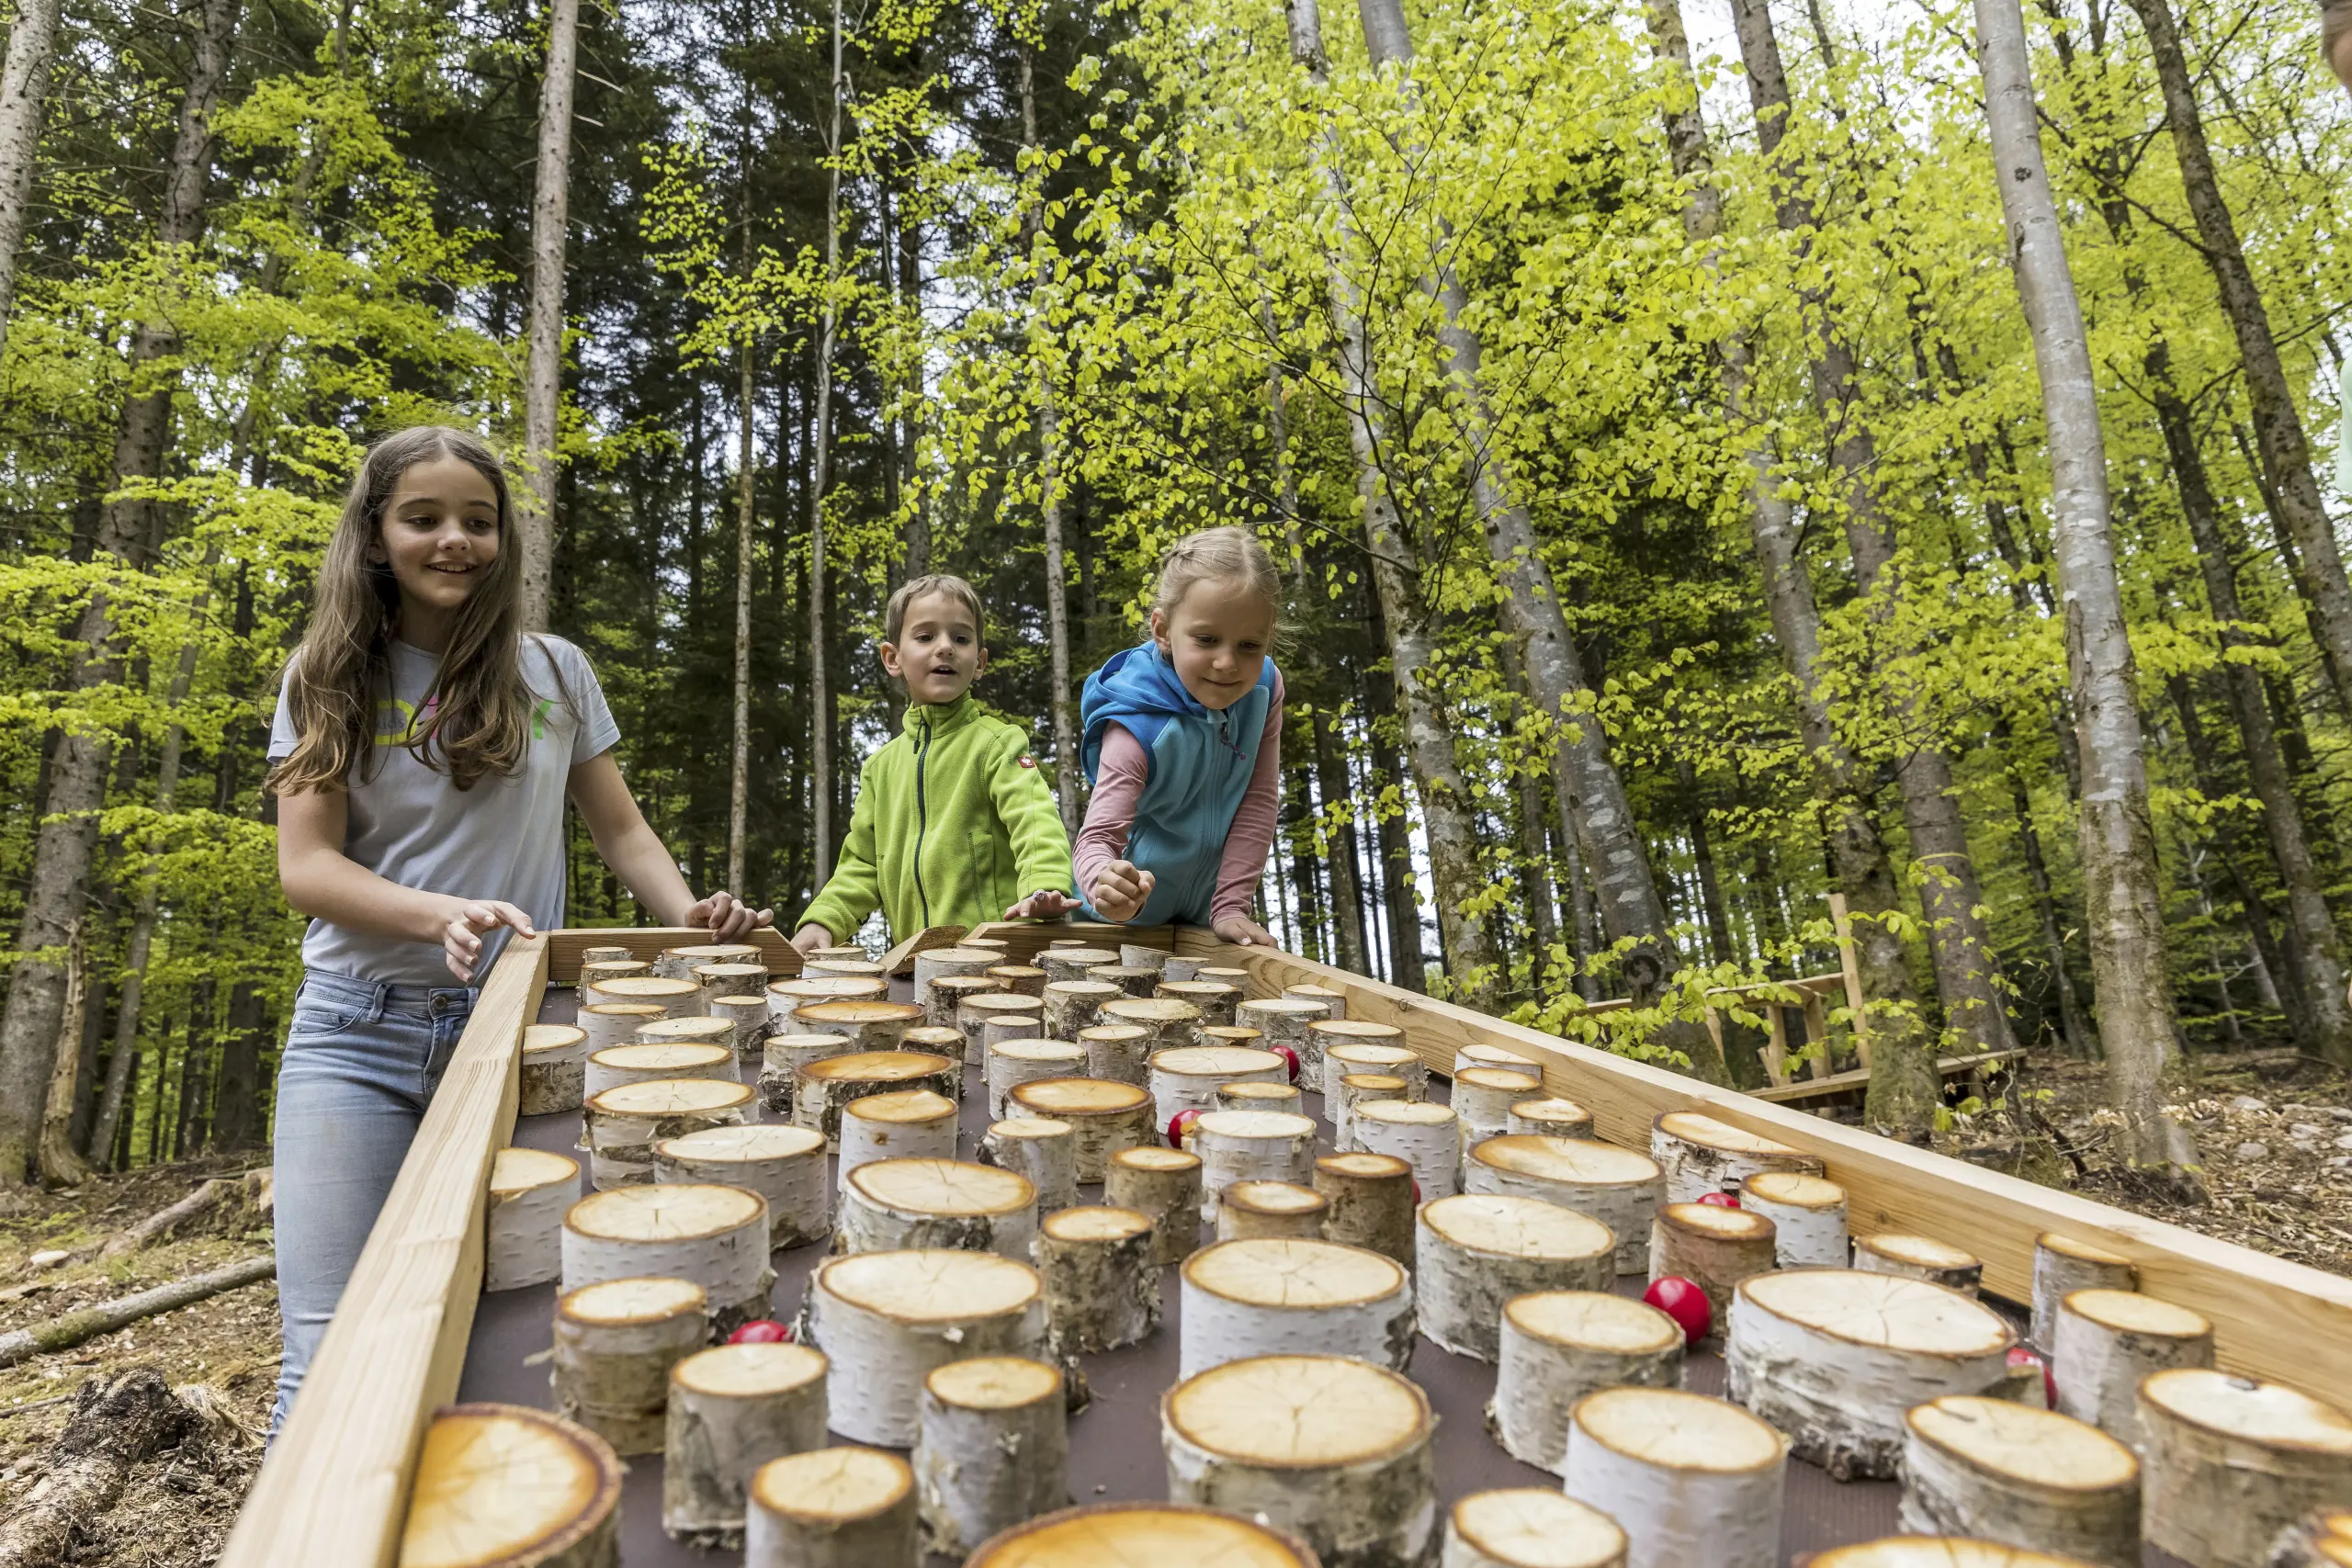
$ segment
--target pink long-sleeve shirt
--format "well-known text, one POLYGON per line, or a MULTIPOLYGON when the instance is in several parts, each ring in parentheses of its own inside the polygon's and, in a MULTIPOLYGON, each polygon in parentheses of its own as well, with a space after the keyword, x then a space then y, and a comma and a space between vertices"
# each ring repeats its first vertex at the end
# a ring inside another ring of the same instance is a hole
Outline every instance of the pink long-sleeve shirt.
MULTIPOLYGON (((1262 876, 1276 830, 1279 796, 1279 747, 1285 684, 1277 670, 1252 773, 1227 834, 1212 907, 1212 920, 1230 915, 1247 916, 1262 876)), ((1113 721, 1104 729, 1093 791, 1072 853, 1079 888, 1090 891, 1104 867, 1124 856, 1136 812, 1149 773, 1149 753, 1128 730, 1113 721)))

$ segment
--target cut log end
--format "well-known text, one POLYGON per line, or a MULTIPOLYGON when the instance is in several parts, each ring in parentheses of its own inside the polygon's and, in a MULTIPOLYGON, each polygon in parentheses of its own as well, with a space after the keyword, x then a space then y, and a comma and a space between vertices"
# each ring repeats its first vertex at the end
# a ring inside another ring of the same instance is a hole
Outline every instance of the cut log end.
POLYGON ((1622 1568, 1627 1560, 1628 1540, 1625 1533, 1606 1513, 1552 1490, 1530 1487, 1475 1493, 1459 1500, 1448 1514, 1444 1568, 1622 1568))
POLYGON ((2203 1368, 2177 1368, 2154 1372, 2139 1384, 2138 1409, 2145 1496, 2144 1530, 2147 1542, 2190 1562, 2267 1563, 2265 1554, 2312 1511, 2352 1498, 2352 1414, 2290 1388, 2203 1368))
POLYGON ((2111 1438, 2069 1416, 2001 1399, 1947 1395, 1907 1411, 1901 1515, 1905 1527, 1922 1534, 1962 1534, 2064 1551, 2103 1568, 2137 1568, 2142 1560, 2140 1466, 2130 1450, 2111 1438))
POLYGON ((514 1405, 458 1404, 441 1411, 427 1429, 418 1461, 400 1548, 401 1568, 522 1568, 526 1565, 586 1565, 613 1561, 622 1468, 611 1447, 582 1427, 541 1411, 514 1405))
POLYGON ((1088 1506, 1056 1512, 1012 1528, 980 1545, 965 1568, 1102 1568, 1114 1563, 1165 1563, 1214 1564, 1216 1568, 1314 1568, 1317 1559, 1296 1537, 1218 1509, 1173 1504, 1136 1502, 1088 1506))
POLYGON ((1854 1239, 1854 1267, 1868 1271, 1900 1274, 1975 1295, 1984 1265, 1968 1251, 1928 1236, 1905 1234, 1882 1234, 1854 1239))

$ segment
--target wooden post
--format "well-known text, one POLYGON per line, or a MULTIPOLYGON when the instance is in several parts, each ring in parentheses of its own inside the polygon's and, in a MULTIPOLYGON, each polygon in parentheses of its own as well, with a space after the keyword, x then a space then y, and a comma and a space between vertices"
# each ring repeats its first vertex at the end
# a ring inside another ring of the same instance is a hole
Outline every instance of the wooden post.
MULTIPOLYGON (((1860 1064, 1867 1069, 1871 1065, 1871 1045, 1866 1026, 1867 1011, 1846 899, 1842 893, 1833 891, 1827 895, 1838 947, 1845 998, 1849 1011, 1851 1031, 1860 1064)), ((1829 1069, 1826 1048, 1815 1066, 1815 1077, 1826 1077, 1829 1069)), ((1816 997, 1808 1002, 1808 1025, 1813 1024, 1812 1012, 1820 1007, 1816 997)), ((1826 1040, 1826 1021, 1822 1037, 1826 1040)))
POLYGON ((1351 1358, 1395 1369, 1408 1364, 1414 1337, 1416 1311, 1408 1270, 1380 1254, 1320 1241, 1250 1240, 1217 1243, 1193 1254, 1181 1269, 1180 1375, 1188 1378, 1228 1361, 1268 1355, 1299 1353, 1351 1358))
POLYGON ((933 1371, 925 1381, 913 1461, 925 1551, 961 1558, 985 1540, 1069 1503, 1069 1442, 1062 1373, 1046 1362, 1021 1357, 989 1357, 954 1362, 933 1371))
POLYGON ((757 1343, 714 1347, 685 1357, 671 1369, 663 1445, 662 1525, 670 1538, 701 1548, 740 1547, 745 1525, 748 1483, 760 1467, 779 1457, 823 1449, 827 1444, 826 1357, 799 1344, 757 1343))

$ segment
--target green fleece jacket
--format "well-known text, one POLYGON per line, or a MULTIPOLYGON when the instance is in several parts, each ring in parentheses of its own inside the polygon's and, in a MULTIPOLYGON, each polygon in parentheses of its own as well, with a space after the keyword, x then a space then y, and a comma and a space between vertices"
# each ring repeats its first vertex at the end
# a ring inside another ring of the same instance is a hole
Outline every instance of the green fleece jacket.
POLYGON ((1072 891, 1071 850, 1053 796, 1029 752, 1023 731, 984 713, 968 694, 947 705, 920 705, 908 709, 904 730, 866 761, 848 834, 831 877, 802 917, 846 942, 879 904, 896 942, 931 925, 976 925, 1002 918, 1005 909, 1037 890, 1072 891))

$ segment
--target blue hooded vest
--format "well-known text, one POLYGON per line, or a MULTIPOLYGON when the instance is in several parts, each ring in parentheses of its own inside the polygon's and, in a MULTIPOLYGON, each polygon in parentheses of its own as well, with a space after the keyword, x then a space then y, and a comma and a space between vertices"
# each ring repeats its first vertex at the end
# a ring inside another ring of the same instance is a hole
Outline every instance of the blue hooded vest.
MULTIPOLYGON (((1148 755, 1148 779, 1137 803, 1124 859, 1155 874, 1156 885, 1131 924, 1208 923, 1225 844, 1254 769, 1277 677, 1274 662, 1267 659, 1256 685, 1221 714, 1208 709, 1190 694, 1154 641, 1117 653, 1086 680, 1080 699, 1081 761, 1090 784, 1098 774, 1104 728, 1114 721, 1136 739, 1148 755)), ((1101 919, 1089 901, 1084 908, 1091 918, 1101 919)))

